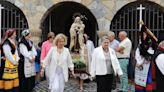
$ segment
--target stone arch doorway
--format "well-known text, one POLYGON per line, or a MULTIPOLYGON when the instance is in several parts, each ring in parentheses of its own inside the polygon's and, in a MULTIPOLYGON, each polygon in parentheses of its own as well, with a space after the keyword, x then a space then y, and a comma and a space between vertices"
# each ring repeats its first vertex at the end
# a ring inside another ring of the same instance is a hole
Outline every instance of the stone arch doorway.
POLYGON ((83 20, 85 27, 84 32, 88 34, 90 38, 94 43, 96 46, 97 44, 97 37, 96 32, 98 29, 98 24, 96 19, 89 9, 85 6, 79 3, 74 2, 70 1, 64 1, 66 2, 61 2, 51 7, 44 15, 41 21, 41 25, 40 27, 42 30, 42 41, 45 40, 46 40, 47 34, 49 31, 53 31, 56 34, 60 33, 64 33, 68 38, 68 42, 67 46, 69 45, 70 39, 69 28, 70 30, 71 25, 73 22, 73 17, 72 19, 73 14, 78 12, 87 17, 87 20, 83 20))
POLYGON ((7 1, 0 1, 0 5, 4 8, 0 11, 2 11, 0 16, 1 18, 1 37, 4 35, 6 30, 10 28, 15 28, 17 29, 17 33, 18 37, 17 35, 17 41, 20 36, 22 30, 29 28, 27 20, 24 14, 23 13, 18 7, 11 3, 7 1))
POLYGON ((128 38, 129 36, 132 41, 133 45, 133 48, 137 47, 139 40, 139 24, 138 26, 139 18, 139 10, 137 10, 137 6, 138 8, 141 3, 145 9, 144 8, 142 18, 144 22, 147 26, 158 38, 160 40, 164 39, 164 37, 161 35, 164 35, 164 12, 163 7, 153 2, 147 1, 143 0, 145 1, 136 1, 128 4, 121 8, 116 14, 113 19, 111 23, 110 29, 116 33, 117 36, 118 34, 118 32, 121 31, 126 31, 128 34, 128 38))

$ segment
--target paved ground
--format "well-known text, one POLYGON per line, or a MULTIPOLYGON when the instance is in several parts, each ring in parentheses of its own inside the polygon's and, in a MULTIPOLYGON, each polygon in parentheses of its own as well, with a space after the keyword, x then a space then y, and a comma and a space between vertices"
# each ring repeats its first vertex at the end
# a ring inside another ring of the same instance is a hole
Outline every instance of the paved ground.
MULTIPOLYGON (((94 82, 84 83, 84 90, 82 91, 79 90, 79 86, 77 80, 73 79, 71 79, 66 83, 65 87, 65 91, 63 92, 96 92, 96 83, 94 82)), ((35 87, 33 92, 48 92, 47 86, 46 85, 46 81, 43 81, 40 83, 35 87)), ((114 92, 118 92, 115 90, 111 91, 114 92)))

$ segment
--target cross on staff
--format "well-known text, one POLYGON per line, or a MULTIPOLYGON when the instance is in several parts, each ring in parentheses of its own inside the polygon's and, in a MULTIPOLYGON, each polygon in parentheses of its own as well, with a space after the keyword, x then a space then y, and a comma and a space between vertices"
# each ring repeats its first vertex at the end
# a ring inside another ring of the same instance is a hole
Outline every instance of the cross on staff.
MULTIPOLYGON (((0 32, 1 30, 0 35, 0 44, 1 42, 1 31, 2 33, 1 26, 1 16, 2 18, 1 14, 1 10, 5 8, 1 6, 1 3, 0 5, 0 32)), ((0 61, 0 67, 1 65, 1 59, 0 61)))
MULTIPOLYGON (((2 33, 1 26, 1 21, 2 23, 1 19, 2 15, 1 17, 1 10, 5 8, 1 6, 3 5, 0 4, 0 32, 1 30, 0 35, 1 36, 1 31, 2 33)), ((0 43, 1 41, 1 37, 0 38, 0 43)))
POLYGON ((139 31, 141 31, 141 27, 143 22, 142 19, 142 10, 144 10, 146 8, 141 5, 143 4, 140 4, 140 7, 137 7, 137 10, 141 11, 139 13, 140 17, 139 15, 139 31))

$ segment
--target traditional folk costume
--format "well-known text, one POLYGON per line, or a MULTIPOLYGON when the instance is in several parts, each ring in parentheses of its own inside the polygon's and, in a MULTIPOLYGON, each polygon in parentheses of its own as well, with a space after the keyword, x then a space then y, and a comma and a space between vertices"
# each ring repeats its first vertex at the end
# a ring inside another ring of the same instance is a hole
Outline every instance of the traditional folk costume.
POLYGON ((2 51, 1 54, 1 59, 0 74, 0 92, 19 92, 19 86, 18 71, 18 62, 19 58, 15 42, 13 42, 9 37, 17 30, 11 29, 10 29, 6 32, 8 36, 7 38, 9 38, 5 40, 2 45, 1 50, 2 51))
POLYGON ((155 66, 156 70, 156 92, 163 92, 164 90, 164 48, 160 48, 160 46, 155 53, 154 55, 154 59, 156 67, 155 66))
POLYGON ((19 44, 19 48, 21 56, 20 57, 21 59, 19 63, 19 68, 20 84, 20 91, 23 92, 31 92, 35 85, 35 77, 36 73, 35 68, 35 61, 31 61, 33 57, 34 58, 37 54, 35 47, 34 49, 34 44, 31 42, 33 41, 27 40, 24 38, 29 35, 30 31, 29 33, 29 30, 24 30, 22 33, 23 37, 20 42, 19 44))
POLYGON ((68 48, 66 48, 64 47, 62 52, 60 53, 57 52, 57 47, 51 47, 51 48, 46 57, 42 62, 43 62, 43 67, 44 67, 48 66, 46 65, 49 64, 49 86, 50 92, 64 92, 64 87, 66 81, 67 83, 68 79, 68 68, 73 71, 74 66, 72 62, 71 56, 69 52, 68 48), (50 61, 50 64, 47 62, 50 61))
POLYGON ((153 77, 152 70, 153 70, 152 67, 153 67, 152 56, 153 55, 156 48, 156 42, 153 38, 148 32, 148 31, 150 32, 146 27, 144 24, 141 29, 141 43, 140 43, 138 48, 136 49, 135 58, 137 62, 136 64, 135 73, 135 91, 138 92, 152 92, 153 90, 153 82, 152 75, 153 77), (144 32, 147 34, 145 39, 144 40, 144 35, 143 31, 144 32))

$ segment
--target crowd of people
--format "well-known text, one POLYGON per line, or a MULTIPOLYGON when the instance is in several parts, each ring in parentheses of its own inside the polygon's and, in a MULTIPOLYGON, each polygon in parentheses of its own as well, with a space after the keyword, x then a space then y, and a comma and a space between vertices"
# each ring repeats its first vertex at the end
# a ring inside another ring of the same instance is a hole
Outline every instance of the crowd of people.
MULTIPOLYGON (((60 33, 56 35, 52 32, 48 33, 47 39, 44 43, 39 43, 37 48, 31 40, 31 33, 29 29, 23 30, 21 34, 22 36, 19 42, 15 41, 16 35, 16 29, 8 29, 5 35, 2 40, 1 45, 1 51, 0 74, 0 92, 32 92, 32 90, 40 81, 41 77, 47 76, 46 77, 48 88, 50 92, 64 92, 64 88, 65 84, 69 79, 69 74, 76 78, 79 77, 81 82, 79 84, 80 90, 83 90, 83 83, 85 79, 96 80, 97 86, 97 92, 111 92, 112 88, 112 85, 117 84, 114 80, 119 79, 119 92, 128 92, 128 66, 131 59, 130 59, 132 47, 132 43, 125 31, 120 31, 118 37, 119 41, 115 39, 116 36, 114 32, 110 31, 105 35, 101 37, 102 41, 101 45, 95 48, 93 42, 87 38, 89 38, 88 34, 83 34, 81 40, 82 40, 80 48, 84 60, 87 67, 86 73, 75 74, 74 65, 72 61, 71 50, 64 45, 67 45, 67 38, 64 34, 60 33)), ((134 74, 135 92, 153 92, 154 88, 158 92, 164 92, 164 41, 161 41, 158 46, 158 40, 150 30, 144 25, 142 25, 140 35, 140 41, 138 47, 136 48, 135 55, 136 65, 134 74), (154 84, 155 81, 156 87, 154 84)))

